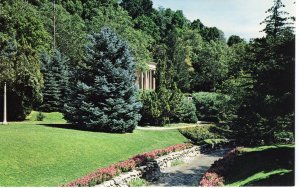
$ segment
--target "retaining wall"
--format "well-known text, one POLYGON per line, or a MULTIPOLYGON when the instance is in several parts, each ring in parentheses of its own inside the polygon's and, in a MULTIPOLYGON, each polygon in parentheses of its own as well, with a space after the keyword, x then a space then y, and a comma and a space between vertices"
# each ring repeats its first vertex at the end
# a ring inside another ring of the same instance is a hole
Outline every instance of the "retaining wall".
POLYGON ((130 172, 120 174, 120 175, 108 181, 102 183, 102 184, 95 186, 98 187, 127 187, 129 182, 140 178, 144 178, 149 181, 154 181, 158 179, 163 169, 171 166, 172 162, 172 161, 179 160, 186 162, 190 160, 194 157, 198 156, 201 154, 199 146, 194 146, 194 147, 180 151, 171 153, 167 155, 163 156, 160 157, 150 162, 147 162, 145 166, 141 166, 130 172))

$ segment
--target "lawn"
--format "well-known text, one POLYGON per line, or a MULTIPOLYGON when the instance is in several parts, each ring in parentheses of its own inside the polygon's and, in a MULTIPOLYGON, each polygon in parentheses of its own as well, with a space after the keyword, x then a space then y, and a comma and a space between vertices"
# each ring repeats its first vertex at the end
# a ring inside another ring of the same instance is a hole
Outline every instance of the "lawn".
POLYGON ((293 145, 280 145, 278 146, 267 146, 251 148, 246 148, 242 149, 242 153, 238 155, 238 156, 234 162, 233 167, 225 178, 225 185, 230 186, 294 186, 294 166, 295 162, 294 158, 295 152, 293 145))
POLYGON ((177 130, 161 131, 154 131, 136 130, 130 134, 117 134, 101 133, 67 129, 69 125, 65 124, 56 126, 46 123, 53 122, 58 122, 63 123, 62 116, 54 113, 46 114, 45 122, 35 122, 29 120, 34 120, 35 112, 29 116, 28 121, 17 123, 11 123, 8 125, 0 125, 0 186, 57 186, 87 174, 99 167, 104 167, 116 162, 124 160, 134 155, 159 148, 163 148, 172 145, 186 141, 186 140, 177 130))

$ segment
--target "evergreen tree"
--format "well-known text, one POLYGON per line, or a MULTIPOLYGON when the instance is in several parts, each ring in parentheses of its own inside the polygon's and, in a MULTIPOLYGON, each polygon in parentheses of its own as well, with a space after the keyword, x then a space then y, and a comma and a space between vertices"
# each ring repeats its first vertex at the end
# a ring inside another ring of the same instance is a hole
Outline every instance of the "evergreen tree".
POLYGON ((53 55, 50 58, 48 54, 44 53, 41 56, 41 70, 43 74, 44 79, 43 98, 43 102, 41 106, 40 105, 40 110, 47 112, 50 112, 61 111, 64 105, 64 103, 67 93, 67 87, 69 75, 68 74, 69 69, 68 71, 67 61, 68 61, 59 51, 55 50, 53 55))
POLYGON ((286 32, 291 32, 292 26, 291 27, 292 23, 288 21, 296 19, 292 17, 288 17, 286 16, 290 14, 288 13, 287 12, 280 10, 286 6, 282 3, 282 0, 274 0, 274 3, 272 7, 265 12, 270 14, 266 17, 266 19, 260 24, 266 24, 266 27, 262 30, 268 35, 276 38, 286 32))
POLYGON ((280 12, 279 8, 283 7, 281 0, 276 0, 273 7, 268 12, 272 13, 264 20, 267 24, 265 30, 267 36, 263 38, 254 40, 250 45, 250 48, 247 52, 249 65, 247 73, 251 75, 252 81, 246 95, 242 104, 238 111, 238 118, 233 122, 232 127, 236 135, 235 136, 239 141, 245 144, 270 144, 276 142, 278 135, 293 135, 294 131, 295 94, 295 36, 291 30, 286 28, 290 25, 281 21, 286 20, 280 12))
POLYGON ((54 112, 59 111, 61 110, 60 105, 60 97, 61 97, 60 93, 59 86, 53 75, 49 73, 45 73, 44 76, 46 78, 44 82, 43 97, 43 103, 40 108, 42 111, 47 112, 54 112))
POLYGON ((137 99, 137 88, 135 85, 135 62, 126 43, 121 40, 113 31, 107 28, 102 28, 101 31, 90 36, 90 45, 87 46, 87 54, 83 65, 77 69, 73 73, 70 85, 70 94, 66 104, 64 113, 65 117, 69 122, 81 127, 98 131, 117 132, 123 133, 126 132, 132 132, 140 119, 138 112, 140 108, 140 104, 137 99))
POLYGON ((59 50, 55 50, 51 61, 50 70, 57 84, 59 89, 59 93, 60 97, 58 103, 59 101, 59 106, 60 110, 57 111, 61 111, 64 106, 64 103, 66 99, 67 93, 67 89, 69 81, 69 59, 58 51, 59 50))

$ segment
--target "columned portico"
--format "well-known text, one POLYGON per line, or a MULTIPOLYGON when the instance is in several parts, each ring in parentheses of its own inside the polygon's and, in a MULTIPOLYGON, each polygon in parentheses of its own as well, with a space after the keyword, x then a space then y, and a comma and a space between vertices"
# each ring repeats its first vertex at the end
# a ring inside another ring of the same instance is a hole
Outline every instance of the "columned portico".
POLYGON ((139 89, 148 90, 154 90, 155 88, 155 82, 156 64, 154 63, 148 63, 148 70, 143 72, 139 71, 136 74, 137 78, 136 83, 139 89))

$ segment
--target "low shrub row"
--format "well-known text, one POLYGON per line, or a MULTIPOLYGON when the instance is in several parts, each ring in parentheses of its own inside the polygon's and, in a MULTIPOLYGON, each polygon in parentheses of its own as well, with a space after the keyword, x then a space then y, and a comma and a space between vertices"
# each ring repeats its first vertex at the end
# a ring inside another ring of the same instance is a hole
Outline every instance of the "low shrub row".
POLYGON ((177 123, 181 122, 188 123, 196 123, 198 120, 196 114, 196 108, 193 101, 187 99, 183 94, 176 90, 175 91, 167 90, 160 90, 158 91, 141 91, 139 98, 143 106, 140 111, 142 117, 139 123, 141 125, 160 126, 171 123, 177 123))
POLYGON ((179 151, 193 147, 192 146, 192 144, 176 144, 178 145, 171 146, 164 149, 159 149, 141 154, 135 156, 130 159, 114 164, 110 165, 109 167, 101 168, 98 169, 94 172, 81 178, 79 178, 71 182, 64 185, 66 187, 83 187, 94 186, 103 182, 109 180, 123 172, 127 172, 130 171, 139 166, 145 165, 146 163, 147 162, 164 155, 168 154, 172 152, 179 151))
POLYGON ((224 177, 226 173, 227 173, 234 161, 237 155, 240 151, 240 148, 235 148, 229 152, 222 158, 214 162, 212 165, 201 178, 200 181, 200 186, 207 187, 220 186, 224 186, 224 177))
POLYGON ((192 127, 179 129, 180 133, 184 135, 184 136, 190 140, 195 144, 200 145, 205 144, 205 140, 210 139, 224 139, 224 137, 216 133, 211 132, 210 129, 216 125, 201 125, 203 126, 192 127))
POLYGON ((232 107, 229 96, 220 93, 210 92, 200 92, 192 94, 192 100, 189 100, 188 97, 178 91, 179 92, 168 90, 160 90, 158 91, 142 91, 139 96, 140 100, 143 105, 142 109, 139 111, 142 116, 140 121, 140 125, 160 126, 169 123, 195 123, 199 120, 204 121, 215 122, 226 121, 231 115, 231 109, 232 107))

